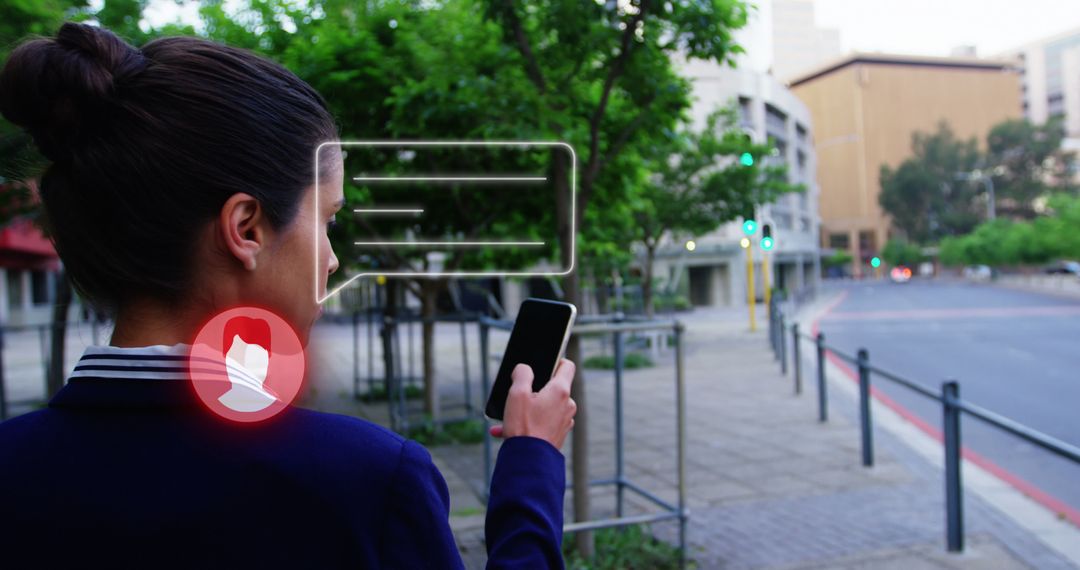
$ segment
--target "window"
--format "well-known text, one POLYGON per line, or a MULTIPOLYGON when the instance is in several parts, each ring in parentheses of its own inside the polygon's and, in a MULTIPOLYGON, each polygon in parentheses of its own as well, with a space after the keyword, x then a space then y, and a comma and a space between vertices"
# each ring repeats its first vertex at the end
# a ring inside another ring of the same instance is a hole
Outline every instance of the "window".
POLYGON ((771 105, 766 105, 766 130, 768 134, 775 136, 784 136, 786 133, 786 128, 787 115, 771 105))
POLYGON ((46 304, 50 301, 50 297, 48 287, 48 277, 45 271, 31 271, 31 278, 32 304, 37 305, 46 304))
POLYGON ((847 250, 851 247, 848 233, 831 233, 829 236, 829 247, 833 249, 842 250, 847 250))
POLYGON ((859 231, 859 246, 860 254, 865 257, 869 257, 873 254, 877 253, 876 237, 874 232, 870 230, 859 231))

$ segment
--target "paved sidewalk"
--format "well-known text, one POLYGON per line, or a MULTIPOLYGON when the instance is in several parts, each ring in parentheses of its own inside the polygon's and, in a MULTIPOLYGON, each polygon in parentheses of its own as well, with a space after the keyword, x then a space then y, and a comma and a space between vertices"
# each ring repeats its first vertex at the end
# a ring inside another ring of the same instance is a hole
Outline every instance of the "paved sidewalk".
MULTIPOLYGON (((852 421, 856 404, 841 389, 830 392, 830 422, 818 424, 813 386, 796 398, 790 377, 781 377, 762 331, 748 333, 743 313, 727 310, 700 311, 680 317, 687 323, 688 480, 691 556, 700 568, 1075 568, 1008 517, 969 492, 965 498, 967 550, 963 555, 947 554, 944 547, 943 483, 940 470, 885 431, 877 430, 876 467, 861 468, 858 432, 852 421)), ((665 354, 653 368, 624 373, 627 474, 631 480, 669 501, 676 499, 673 355, 665 354)), ((476 495, 483 483, 481 446, 440 447, 432 450, 452 490, 452 523, 469 567, 483 567, 483 505, 476 495)), ((347 327, 324 326, 316 334, 322 370, 314 376, 312 406, 363 415, 375 421, 386 421, 385 406, 359 406, 350 399, 352 372, 351 333, 347 327)), ((598 479, 614 474, 612 373, 590 370, 587 374, 587 407, 590 414, 591 476, 598 479)), ((442 390, 448 400, 462 399, 461 372, 460 338, 456 327, 440 327, 437 333, 439 370, 444 376, 442 390)), ((614 514, 613 488, 592 489, 595 517, 614 514)), ((654 523, 654 534, 672 542, 678 538, 676 522, 654 523)), ((628 493, 628 513, 652 512, 656 508, 628 493)), ((493 354, 498 354, 505 339, 493 332, 493 354)), ((474 380, 478 368, 474 355, 470 355, 474 380)), ((587 350, 601 350, 594 342, 587 350)))

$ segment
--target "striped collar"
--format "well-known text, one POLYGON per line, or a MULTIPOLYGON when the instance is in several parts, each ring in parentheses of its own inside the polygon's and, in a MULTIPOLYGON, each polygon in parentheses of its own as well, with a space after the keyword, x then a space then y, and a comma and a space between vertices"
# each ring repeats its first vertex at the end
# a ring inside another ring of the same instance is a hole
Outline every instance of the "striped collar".
POLYGON ((188 361, 191 345, 182 343, 174 345, 157 345, 138 347, 88 346, 73 370, 71 378, 85 377, 131 379, 184 380, 189 379, 189 370, 188 361))
POLYGON ((70 378, 88 377, 101 378, 171 380, 189 380, 191 370, 204 375, 225 375, 224 370, 228 370, 231 381, 247 385, 261 391, 264 379, 258 377, 249 370, 230 358, 218 361, 195 357, 198 361, 193 370, 190 358, 191 344, 180 343, 173 345, 157 345, 138 347, 88 346, 76 366, 70 378))

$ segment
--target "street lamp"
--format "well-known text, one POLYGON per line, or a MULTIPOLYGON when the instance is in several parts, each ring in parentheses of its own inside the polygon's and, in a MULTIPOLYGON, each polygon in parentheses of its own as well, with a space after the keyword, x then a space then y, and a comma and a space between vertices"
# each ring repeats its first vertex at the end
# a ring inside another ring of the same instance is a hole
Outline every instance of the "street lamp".
MULTIPOLYGON (((957 180, 974 181, 981 181, 985 185, 987 196, 987 219, 992 220, 996 219, 996 204, 994 183, 991 175, 979 169, 968 172, 957 172, 954 176, 957 180)), ((999 174, 1003 171, 1003 167, 996 167, 992 173, 999 174)))

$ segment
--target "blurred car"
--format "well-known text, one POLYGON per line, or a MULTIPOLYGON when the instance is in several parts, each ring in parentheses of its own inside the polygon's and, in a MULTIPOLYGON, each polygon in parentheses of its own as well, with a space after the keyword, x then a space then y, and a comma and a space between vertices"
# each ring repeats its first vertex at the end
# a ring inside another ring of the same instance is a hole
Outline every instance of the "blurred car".
POLYGON ((993 277, 993 269, 986 265, 972 265, 964 268, 963 272, 963 276, 968 279, 975 281, 990 281, 993 277))
POLYGON ((913 271, 909 267, 903 266, 896 266, 891 269, 890 276, 891 281, 895 283, 907 283, 911 279, 913 271))
POLYGON ((1061 260, 1048 266, 1043 271, 1048 274, 1065 274, 1077 276, 1080 276, 1080 262, 1067 260, 1061 260))

